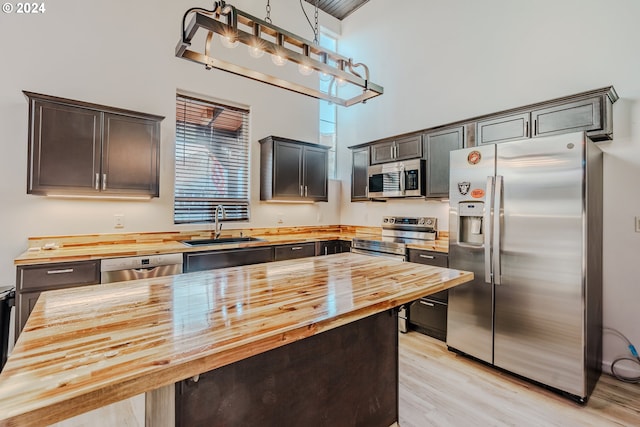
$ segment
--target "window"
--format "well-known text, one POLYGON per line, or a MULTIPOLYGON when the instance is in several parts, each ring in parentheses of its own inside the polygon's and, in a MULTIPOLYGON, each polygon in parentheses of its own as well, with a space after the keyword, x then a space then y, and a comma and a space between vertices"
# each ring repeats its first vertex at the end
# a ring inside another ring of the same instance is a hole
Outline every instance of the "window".
MULTIPOLYGON (((319 113, 319 143, 331 147, 328 153, 329 157, 329 165, 328 174, 329 178, 335 179, 336 175, 336 168, 337 158, 336 154, 337 134, 337 105, 324 100, 320 100, 319 113)), ((319 39, 319 45, 335 52, 337 49, 337 39, 321 31, 319 39)), ((330 85, 330 80, 322 78, 320 73, 320 91, 327 93, 330 85)))
POLYGON ((222 205, 225 209, 225 217, 220 216, 219 220, 234 221, 249 220, 249 144, 248 131, 249 111, 244 109, 198 99, 179 94, 176 98, 175 192, 174 211, 174 224, 213 222, 216 205, 222 205))

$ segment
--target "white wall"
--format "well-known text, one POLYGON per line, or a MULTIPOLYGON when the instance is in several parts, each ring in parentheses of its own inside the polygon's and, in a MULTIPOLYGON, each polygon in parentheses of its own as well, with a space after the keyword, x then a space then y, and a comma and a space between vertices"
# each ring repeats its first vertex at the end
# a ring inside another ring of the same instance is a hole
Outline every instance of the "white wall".
MULTIPOLYGON (((241 226, 275 226, 278 214, 284 214, 285 225, 344 224, 378 225, 383 214, 413 214, 438 216, 441 227, 447 226, 446 205, 436 202, 412 201, 381 203, 349 203, 350 145, 613 84, 622 98, 615 106, 615 142, 600 145, 605 151, 605 325, 617 328, 639 345, 640 330, 634 327, 640 288, 637 284, 640 247, 640 234, 633 233, 633 217, 640 214, 636 187, 640 154, 640 57, 636 54, 640 31, 635 21, 640 14, 640 3, 635 0, 540 0, 533 2, 454 0, 405 0, 398 2, 371 0, 342 23, 342 53, 370 65, 372 81, 385 87, 385 94, 362 105, 339 110, 339 177, 342 181, 342 193, 331 191, 331 202, 312 205, 276 205, 259 202, 259 188, 257 140, 271 134, 317 142, 317 101, 218 71, 205 71, 201 66, 174 57, 183 11, 192 6, 210 7, 212 2, 94 1, 60 0, 46 3, 47 11, 39 16, 0 13, 0 43, 2 58, 0 69, 0 226, 0 285, 14 283, 13 259, 25 249, 28 236, 114 232, 113 214, 125 213, 125 232, 182 229, 172 224, 174 109, 176 88, 250 106, 251 110, 251 160, 252 222, 241 226), (27 145, 27 105, 22 89, 163 115, 161 151, 161 197, 148 202, 60 200, 26 195, 27 145)), ((309 38, 313 38, 296 0, 272 0, 272 22, 309 38)), ((237 0, 232 4, 259 17, 264 17, 264 2, 237 0)), ((605 359, 609 361, 625 350, 618 339, 606 335, 605 359)), ((339 33, 341 25, 321 12, 320 23, 339 33)))
MULTIPOLYGON (((145 0, 128 1, 124 0, 104 1, 58 0, 46 3, 46 13, 39 15, 0 14, 0 41, 2 60, 0 68, 0 218, 0 285, 13 284, 15 280, 14 258, 26 249, 28 236, 120 232, 114 228, 114 213, 125 214, 125 232, 204 228, 200 226, 173 226, 173 158, 175 127, 175 93, 180 89, 248 106, 251 110, 251 223, 234 224, 241 227, 276 226, 277 216, 283 216, 284 225, 335 224, 339 221, 340 191, 335 182, 330 185, 330 202, 313 204, 270 204, 259 201, 259 147, 257 140, 268 135, 275 135, 313 142, 318 142, 318 104, 316 100, 216 70, 206 71, 203 66, 174 57, 174 49, 179 39, 182 16, 187 9, 194 6, 210 8, 213 1, 196 2, 187 0, 164 2, 145 0), (26 195, 28 106, 21 90, 25 90, 166 116, 161 129, 161 176, 160 198, 145 202, 66 200, 26 195)), ((298 0, 276 0, 271 2, 273 23, 313 40, 313 33, 300 9, 298 0)), ((245 0, 231 2, 238 8, 259 17, 265 17, 265 3, 245 0)), ((319 22, 336 32, 340 31, 340 22, 321 13, 319 22)), ((266 67, 273 66, 266 55, 258 60, 266 67)), ((236 54, 246 53, 245 46, 238 46, 236 54)))
MULTIPOLYGON (((339 112, 339 138, 341 146, 339 176, 343 181, 343 200, 349 201, 349 153, 345 147, 400 133, 408 132, 602 87, 613 84, 621 98, 614 106, 614 142, 599 144, 604 151, 604 325, 618 329, 639 346, 640 338, 637 318, 639 297, 640 233, 634 233, 634 216, 640 215, 640 200, 637 189, 640 161, 640 58, 637 54, 640 31, 637 20, 640 15, 640 2, 633 0, 540 0, 529 2, 506 0, 453 0, 405 0, 391 4, 384 0, 371 0, 342 23, 342 53, 366 64, 371 68, 371 80, 384 86, 385 94, 368 102, 339 112)), ((341 213, 342 224, 359 224, 363 218, 371 225, 378 224, 381 216, 389 212, 432 214, 439 217, 447 214, 438 205, 421 202, 400 204, 344 203, 341 213)), ((605 332, 605 365, 626 351, 623 341, 605 332)))

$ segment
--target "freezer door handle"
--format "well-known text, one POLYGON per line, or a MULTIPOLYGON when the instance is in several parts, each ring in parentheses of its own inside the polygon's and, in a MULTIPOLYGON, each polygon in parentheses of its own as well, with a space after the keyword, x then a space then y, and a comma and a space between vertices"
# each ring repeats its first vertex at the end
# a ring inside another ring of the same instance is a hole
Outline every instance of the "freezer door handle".
POLYGON ((491 284, 492 282, 491 253, 491 232, 492 228, 491 221, 491 212, 493 204, 494 180, 493 176, 487 176, 486 193, 486 199, 483 223, 484 228, 485 226, 484 235, 484 249, 485 271, 485 282, 491 284))
POLYGON ((495 285, 501 285, 501 258, 500 260, 501 252, 501 211, 502 203, 503 181, 503 176, 496 176, 495 189, 493 224, 493 277, 495 285))

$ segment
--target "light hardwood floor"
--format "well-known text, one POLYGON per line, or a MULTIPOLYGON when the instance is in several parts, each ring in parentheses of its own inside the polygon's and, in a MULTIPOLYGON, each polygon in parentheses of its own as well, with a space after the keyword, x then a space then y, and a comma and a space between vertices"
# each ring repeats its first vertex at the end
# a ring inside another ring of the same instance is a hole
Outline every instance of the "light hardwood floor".
POLYGON ((400 335, 400 427, 448 426, 506 426, 531 427, 556 426, 560 427, 587 426, 640 426, 640 384, 627 384, 607 375, 602 375, 588 403, 582 406, 545 389, 496 370, 480 363, 448 351, 445 343, 415 332, 400 335))
MULTIPOLYGON (((640 426, 640 385, 623 383, 607 375, 603 375, 586 406, 582 406, 542 388, 448 351, 445 343, 415 332, 400 335, 400 427, 514 426, 521 427, 577 427, 640 426)), ((106 427, 113 426, 144 427, 144 396, 138 397, 87 413, 54 425, 58 427, 106 427)))

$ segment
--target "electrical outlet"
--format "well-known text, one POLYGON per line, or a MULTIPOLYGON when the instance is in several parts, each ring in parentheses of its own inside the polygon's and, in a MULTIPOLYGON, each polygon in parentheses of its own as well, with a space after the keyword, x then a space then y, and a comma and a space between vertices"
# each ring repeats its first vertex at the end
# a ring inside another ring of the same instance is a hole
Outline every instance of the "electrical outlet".
POLYGON ((640 234, 640 216, 636 216, 635 219, 635 232, 639 232, 640 234))
POLYGON ((114 228, 124 228, 124 215, 122 214, 115 214, 114 217, 114 228))

